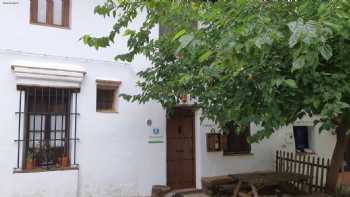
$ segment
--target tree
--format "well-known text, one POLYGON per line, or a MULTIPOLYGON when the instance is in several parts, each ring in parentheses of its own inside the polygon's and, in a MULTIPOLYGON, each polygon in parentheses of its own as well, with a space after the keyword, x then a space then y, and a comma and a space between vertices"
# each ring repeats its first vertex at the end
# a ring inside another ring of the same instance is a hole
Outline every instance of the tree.
POLYGON ((350 2, 346 0, 324 0, 302 1, 292 0, 288 1, 234 0, 201 1, 196 0, 106 0, 104 4, 97 6, 95 12, 101 15, 115 18, 115 24, 109 35, 102 37, 82 36, 84 43, 96 48, 107 47, 114 43, 115 37, 121 34, 128 37, 128 46, 130 50, 124 54, 116 55, 117 60, 132 61, 135 55, 142 54, 152 61, 154 66, 138 73, 142 79, 137 84, 143 91, 138 95, 123 95, 126 99, 143 103, 152 100, 158 100, 165 108, 170 108, 176 104, 180 95, 191 95, 197 106, 201 108, 205 116, 213 120, 223 127, 226 123, 233 121, 242 128, 251 122, 264 127, 249 139, 254 142, 267 138, 280 127, 287 125, 304 116, 320 115, 321 119, 314 124, 321 124, 321 130, 330 131, 336 129, 337 141, 331 161, 331 167, 327 176, 327 187, 331 192, 336 189, 337 174, 342 164, 350 126, 350 45, 350 2), (159 24, 164 24, 172 29, 158 39, 151 38, 149 32, 159 24), (141 27, 135 30, 128 29, 129 24, 134 21, 141 11, 147 16, 141 27), (194 21, 200 21, 200 28, 193 28, 194 21))

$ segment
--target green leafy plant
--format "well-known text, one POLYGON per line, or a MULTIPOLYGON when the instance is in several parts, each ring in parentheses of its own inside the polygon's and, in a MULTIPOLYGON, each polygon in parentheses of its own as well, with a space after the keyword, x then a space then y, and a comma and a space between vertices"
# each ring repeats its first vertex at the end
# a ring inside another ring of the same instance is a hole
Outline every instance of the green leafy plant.
POLYGON ((350 189, 344 186, 338 186, 334 194, 332 194, 332 197, 349 197, 350 195, 350 189))
POLYGON ((32 152, 28 152, 26 158, 27 161, 33 160, 33 153, 32 152))
POLYGON ((281 127, 288 125, 305 116, 319 115, 319 123, 321 130, 334 131, 336 128, 337 141, 327 179, 327 189, 335 191, 338 171, 343 163, 344 151, 350 127, 350 31, 350 1, 342 0, 285 1, 239 0, 219 0, 215 1, 185 0, 172 1, 166 0, 107 0, 95 8, 95 13, 107 17, 115 17, 115 24, 108 35, 101 37, 86 35, 82 37, 84 43, 97 49, 115 44, 116 37, 122 35, 127 37, 129 51, 124 54, 117 54, 116 59, 124 61, 132 61, 136 55, 144 54, 154 65, 138 74, 142 79, 137 84, 143 91, 138 95, 123 95, 125 99, 135 102, 144 103, 150 100, 158 100, 165 108, 170 109, 178 104, 180 95, 190 95, 198 108, 202 111, 204 116, 216 122, 219 126, 223 127, 232 120, 238 125, 237 133, 250 123, 261 125, 261 129, 250 138, 250 142, 256 142, 269 137, 281 127), (136 20, 141 12, 145 16, 140 28, 130 30, 129 25, 136 20), (159 39, 153 33, 159 23, 169 28, 159 39), (193 28, 195 21, 199 21, 199 28, 193 28))

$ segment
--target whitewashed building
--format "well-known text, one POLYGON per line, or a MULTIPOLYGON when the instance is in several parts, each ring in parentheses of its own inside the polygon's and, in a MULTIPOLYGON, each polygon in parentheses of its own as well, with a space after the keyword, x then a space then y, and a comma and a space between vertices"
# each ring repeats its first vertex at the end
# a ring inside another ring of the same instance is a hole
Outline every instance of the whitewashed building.
MULTIPOLYGON (((144 57, 139 56, 130 64, 112 61, 115 55, 127 51, 126 38, 119 37, 114 47, 97 51, 82 44, 78 39, 84 34, 105 35, 110 29, 114 21, 93 15, 93 8, 104 0, 85 1, 81 0, 0 0, 0 85, 1 89, 0 116, 0 197, 103 197, 126 196, 150 196, 152 185, 169 185, 177 187, 201 187, 200 177, 273 169, 274 150, 281 149, 295 152, 295 141, 293 135, 293 126, 281 129, 271 140, 265 140, 258 144, 248 145, 229 144, 225 151, 207 152, 206 133, 210 133, 216 127, 209 121, 200 122, 200 111, 193 109, 188 105, 179 108, 175 116, 167 120, 165 111, 156 101, 142 105, 127 102, 117 97, 119 93, 135 94, 140 90, 134 85, 138 79, 136 73, 152 65, 144 57)), ((308 146, 322 156, 330 157, 334 144, 335 136, 319 135, 311 120, 295 123, 309 128, 308 146)), ((250 132, 254 133, 257 129, 255 125, 250 125, 250 132)), ((154 29, 151 36, 158 37, 158 29, 154 29)), ((139 27, 137 21, 132 27, 139 27)), ((141 13, 139 21, 143 22, 141 13)))

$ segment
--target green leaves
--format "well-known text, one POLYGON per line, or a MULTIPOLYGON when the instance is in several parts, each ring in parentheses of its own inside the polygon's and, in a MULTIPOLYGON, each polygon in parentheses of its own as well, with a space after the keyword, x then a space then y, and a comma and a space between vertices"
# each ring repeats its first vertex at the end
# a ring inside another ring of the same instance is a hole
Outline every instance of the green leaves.
POLYGON ((302 69, 305 65, 305 57, 303 56, 301 56, 297 58, 293 61, 292 69, 291 71, 293 72, 297 70, 302 69))
POLYGON ((110 38, 108 37, 94 38, 88 35, 85 35, 80 38, 80 40, 81 40, 86 44, 91 47, 94 47, 96 50, 100 48, 104 48, 110 46, 110 38))
POLYGON ((326 104, 325 105, 323 109, 322 108, 321 116, 327 118, 332 117, 336 117, 340 115, 344 109, 348 109, 350 106, 349 104, 341 101, 336 101, 334 102, 330 102, 326 104))
POLYGON ((333 56, 333 52, 331 47, 327 44, 320 46, 319 51, 324 59, 327 60, 328 60, 333 56))
POLYGON ((134 30, 128 29, 124 31, 123 36, 127 36, 134 35, 136 32, 134 30))
POLYGON ((222 126, 231 120, 242 126, 252 122, 263 127, 250 139, 257 141, 270 136, 276 129, 294 122, 298 118, 308 115, 321 114, 322 118, 318 123, 328 129, 335 126, 331 121, 335 116, 340 118, 350 113, 350 61, 349 57, 350 51, 350 3, 346 1, 269 1, 263 4, 258 0, 249 1, 243 0, 217 1, 213 4, 202 1, 135 0, 131 1, 121 0, 117 1, 105 0, 104 4, 96 7, 96 13, 105 16, 115 16, 115 24, 108 36, 96 37, 86 35, 81 38, 84 43, 94 48, 106 47, 112 44, 116 36, 127 36, 129 51, 116 57, 117 60, 132 61, 136 55, 143 55, 153 62, 151 67, 139 73, 141 80, 137 84, 142 91, 135 96, 124 96, 125 99, 142 103, 152 100, 159 101, 166 109, 178 105, 177 95, 190 95, 196 98, 196 105, 200 107, 204 115, 222 126), (172 27, 159 39, 149 35, 159 23, 172 27), (146 18, 137 30, 129 30, 129 25, 135 21, 140 10, 144 10, 146 18), (195 30, 193 21, 200 21, 202 27, 195 30))
POLYGON ((176 34, 173 39, 174 42, 176 40, 185 34, 186 32, 186 30, 184 29, 180 31, 176 33, 176 34))
POLYGON ((182 36, 181 36, 179 40, 180 44, 176 51, 176 53, 178 53, 183 49, 189 45, 193 40, 194 39, 194 35, 192 34, 187 34, 182 36))
POLYGON ((304 25, 303 20, 297 20, 299 21, 294 21, 289 23, 288 26, 290 30, 292 33, 292 34, 289 39, 289 47, 291 48, 295 46, 298 42, 298 40, 303 30, 304 25))
POLYGON ((296 21, 291 22, 287 25, 292 33, 289 39, 289 47, 292 48, 296 45, 301 41, 306 44, 312 44, 318 41, 321 32, 319 28, 319 24, 316 21, 310 20, 305 23, 304 22, 301 18, 296 21))
POLYGON ((284 81, 285 84, 291 88, 297 88, 297 85, 295 81, 296 80, 288 79, 284 81))
POLYGON ((265 35, 261 37, 259 37, 255 40, 255 44, 260 50, 262 46, 262 45, 266 44, 268 45, 272 45, 273 41, 269 36, 265 35))
POLYGON ((209 56, 213 54, 214 53, 210 50, 206 52, 199 57, 198 61, 201 62, 208 61, 209 56))
POLYGON ((186 74, 181 74, 180 78, 179 79, 179 83, 182 85, 187 85, 185 84, 189 82, 191 78, 190 75, 186 74))

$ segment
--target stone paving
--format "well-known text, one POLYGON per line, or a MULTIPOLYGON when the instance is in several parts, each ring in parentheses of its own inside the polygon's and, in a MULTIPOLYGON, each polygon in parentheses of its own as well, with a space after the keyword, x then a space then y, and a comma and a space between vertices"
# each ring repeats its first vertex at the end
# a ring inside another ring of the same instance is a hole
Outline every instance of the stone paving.
MULTIPOLYGON (((209 195, 202 193, 194 193, 192 194, 187 194, 183 196, 185 197, 210 197, 209 195)), ((313 195, 298 196, 301 197, 330 197, 329 195, 323 194, 311 194, 313 195)), ((259 196, 262 197, 277 197, 274 195, 270 196, 259 196)), ((294 197, 296 196, 284 195, 282 196, 285 197, 294 197)))

